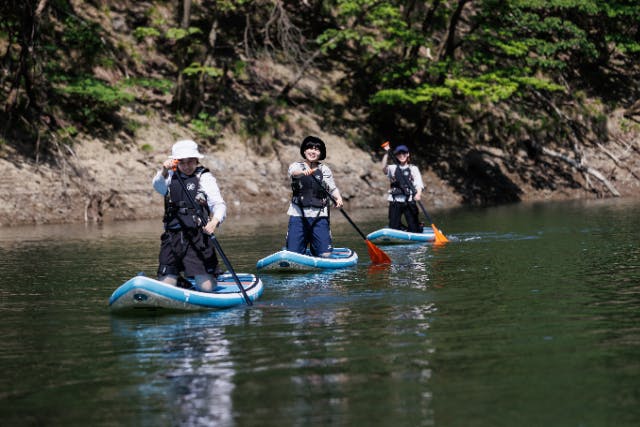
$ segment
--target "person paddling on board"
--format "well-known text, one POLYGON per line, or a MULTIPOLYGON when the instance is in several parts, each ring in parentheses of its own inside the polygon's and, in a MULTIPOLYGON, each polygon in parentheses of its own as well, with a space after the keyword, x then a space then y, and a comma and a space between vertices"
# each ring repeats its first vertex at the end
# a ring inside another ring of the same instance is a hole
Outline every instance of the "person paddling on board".
POLYGON ((158 280, 175 285, 181 272, 187 277, 194 277, 197 289, 206 292, 212 292, 216 284, 215 274, 218 262, 214 248, 209 238, 226 217, 226 206, 215 178, 208 169, 198 163, 204 157, 198 150, 197 144, 191 140, 179 140, 172 146, 172 154, 164 163, 153 179, 153 188, 165 198, 164 229, 161 239, 159 257, 158 280), (201 218, 207 219, 205 225, 201 218))
POLYGON ((300 147, 300 153, 303 160, 292 163, 289 167, 288 172, 291 182, 293 193, 290 205, 287 212, 289 219, 286 241, 287 250, 298 253, 305 253, 308 244, 313 256, 330 257, 332 249, 332 240, 330 228, 330 214, 329 199, 327 192, 333 197, 338 208, 343 207, 343 201, 340 193, 335 183, 331 169, 319 161, 326 159, 326 147, 324 142, 316 136, 307 136, 303 141, 300 147))
POLYGON ((389 228, 402 230, 406 230, 410 232, 419 233, 423 232, 422 226, 419 222, 419 213, 416 201, 420 200, 424 186, 420 171, 417 166, 409 164, 410 154, 407 145, 399 145, 394 149, 393 154, 398 161, 399 166, 394 164, 388 165, 389 145, 383 146, 385 153, 382 159, 383 171, 390 180, 390 188, 388 196, 389 206, 388 212, 389 222, 389 228), (403 215, 407 223, 406 228, 402 222, 403 215))

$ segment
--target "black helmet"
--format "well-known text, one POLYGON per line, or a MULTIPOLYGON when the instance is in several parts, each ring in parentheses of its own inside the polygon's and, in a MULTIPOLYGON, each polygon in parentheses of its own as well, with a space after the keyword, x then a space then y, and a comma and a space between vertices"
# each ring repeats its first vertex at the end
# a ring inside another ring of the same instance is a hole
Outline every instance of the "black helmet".
POLYGON ((326 149, 325 144, 320 138, 313 136, 307 136, 303 141, 300 148, 300 153, 303 158, 305 158, 304 151, 311 147, 317 147, 320 151, 320 155, 319 160, 324 160, 326 157, 326 149))

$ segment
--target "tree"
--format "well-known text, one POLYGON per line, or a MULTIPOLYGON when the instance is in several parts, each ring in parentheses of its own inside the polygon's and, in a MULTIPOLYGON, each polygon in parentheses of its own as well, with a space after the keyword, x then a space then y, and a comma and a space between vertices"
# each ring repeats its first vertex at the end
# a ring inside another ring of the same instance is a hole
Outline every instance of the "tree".
MULTIPOLYGON (((39 67, 37 60, 38 41, 42 15, 48 0, 9 0, 2 7, 2 30, 6 32, 8 40, 7 50, 3 56, 3 67, 7 69, 8 93, 4 105, 6 116, 3 134, 14 122, 15 118, 30 112, 37 114, 42 109, 37 97, 38 89, 37 78, 34 74, 39 67), (17 46, 17 52, 12 50, 17 46)), ((3 80, 2 87, 6 86, 3 80)))

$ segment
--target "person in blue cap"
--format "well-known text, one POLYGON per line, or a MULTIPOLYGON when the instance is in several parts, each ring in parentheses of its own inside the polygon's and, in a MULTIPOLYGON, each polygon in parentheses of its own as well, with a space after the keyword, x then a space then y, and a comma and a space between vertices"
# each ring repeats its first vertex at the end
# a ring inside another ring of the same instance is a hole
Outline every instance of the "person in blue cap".
POLYGON ((423 233, 422 226, 419 221, 419 213, 416 201, 420 200, 424 186, 420 171, 417 166, 409 164, 410 154, 407 145, 399 145, 392 151, 397 160, 397 164, 388 165, 389 145, 383 146, 386 151, 382 159, 383 171, 390 180, 390 188, 388 196, 389 206, 388 214, 389 218, 389 228, 410 231, 408 232, 423 233), (406 222, 406 227, 402 222, 403 215, 406 222))

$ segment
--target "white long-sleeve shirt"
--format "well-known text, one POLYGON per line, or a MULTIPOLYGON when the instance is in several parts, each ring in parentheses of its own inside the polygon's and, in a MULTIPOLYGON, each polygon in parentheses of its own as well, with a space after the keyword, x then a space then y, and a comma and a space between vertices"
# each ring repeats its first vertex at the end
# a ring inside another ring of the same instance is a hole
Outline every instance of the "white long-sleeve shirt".
MULTIPOLYGON (((227 208, 216 181, 215 177, 209 172, 205 172, 200 177, 199 184, 201 189, 205 194, 207 198, 207 203, 212 216, 216 218, 220 224, 225 220, 227 208)), ((168 188, 172 178, 174 171, 170 170, 169 169, 167 178, 163 177, 161 169, 154 177, 152 183, 155 190, 163 196, 167 194, 168 188)))
MULTIPOLYGON (((331 169, 327 166, 320 163, 318 167, 322 173, 323 177, 322 183, 331 195, 335 197, 333 193, 337 189, 331 169)), ((304 216, 310 218, 315 218, 316 216, 327 217, 328 215, 329 204, 323 208, 308 207, 304 208, 304 216)), ((288 169, 289 178, 292 178, 293 173, 306 170, 308 167, 306 163, 302 161, 291 163, 288 169)), ((303 216, 301 207, 293 203, 290 203, 287 213, 290 216, 303 216)))
MULTIPOLYGON (((413 165, 408 165, 401 167, 401 170, 405 170, 406 168, 410 168, 411 175, 413 179, 413 184, 417 191, 421 192, 424 188, 424 184, 419 170, 417 166, 413 165)), ((405 202, 407 197, 404 194, 398 195, 388 194, 388 201, 405 202)), ((387 165, 387 176, 391 181, 395 180, 395 174, 397 165, 387 165)), ((413 195, 409 197, 409 201, 413 201, 413 195)))

